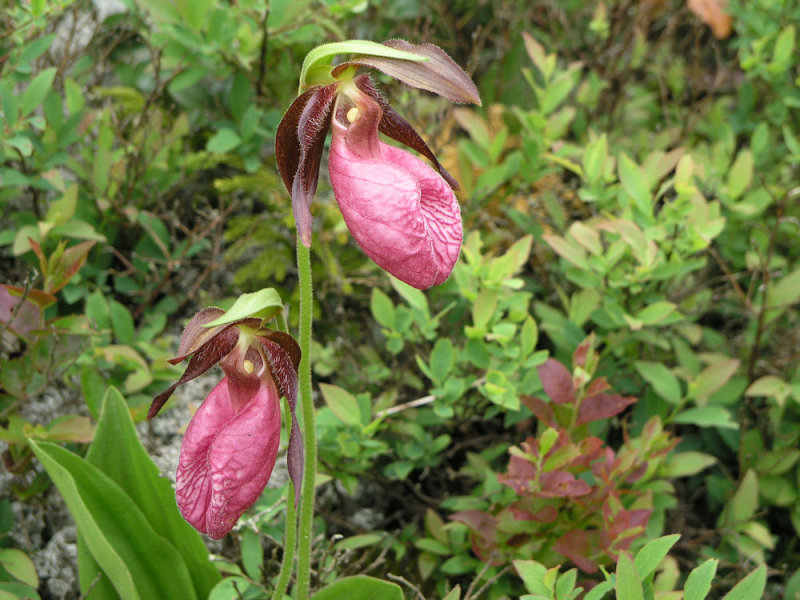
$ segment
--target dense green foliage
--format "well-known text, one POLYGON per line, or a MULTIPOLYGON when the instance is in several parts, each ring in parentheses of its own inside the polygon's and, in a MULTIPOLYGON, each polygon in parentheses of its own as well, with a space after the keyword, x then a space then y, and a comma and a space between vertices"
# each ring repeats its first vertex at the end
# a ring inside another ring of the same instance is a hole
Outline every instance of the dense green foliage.
MULTIPOLYGON (((424 294, 388 276, 368 261, 351 240, 323 175, 314 210, 315 347, 321 484, 314 556, 317 587, 349 575, 394 576, 411 598, 575 598, 577 588, 595 585, 589 598, 698 598, 800 598, 800 319, 800 54, 796 45, 800 0, 730 0, 731 35, 719 40, 698 17, 700 5, 724 21, 717 2, 536 0, 370 2, 366 0, 123 1, 123 12, 101 15, 88 0, 15 2, 0 19, 0 262, 0 435, 12 484, 0 501, 0 589, 21 597, 39 584, 28 559, 38 548, 12 548, 12 499, 38 503, 49 483, 93 478, 92 439, 108 387, 120 389, 135 420, 143 420, 148 402, 180 373, 165 360, 176 353, 176 333, 192 313, 207 305, 229 305, 238 294, 273 286, 282 295, 290 328, 296 325, 295 237, 290 202, 272 156, 276 126, 295 95, 302 57, 318 43, 351 38, 438 43, 472 74, 484 100, 481 109, 457 107, 378 78, 396 108, 414 122, 458 181, 466 234, 460 260, 448 282, 424 294), (31 424, 18 414, 54 385, 80 390, 86 410, 31 424), (50 472, 61 459, 73 470, 50 472)), ((226 550, 214 598, 268 598, 278 572, 284 490, 268 488, 226 550)), ((117 488, 120 503, 137 503, 134 492, 117 488)))

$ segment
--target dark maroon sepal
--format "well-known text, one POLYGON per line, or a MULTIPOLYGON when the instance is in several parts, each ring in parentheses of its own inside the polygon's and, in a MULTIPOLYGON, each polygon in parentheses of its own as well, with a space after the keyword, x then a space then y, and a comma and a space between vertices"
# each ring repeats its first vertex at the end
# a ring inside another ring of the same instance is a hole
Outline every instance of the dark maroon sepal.
MULTIPOLYGON (((286 397, 291 412, 291 426, 287 454, 287 463, 289 474, 295 489, 295 503, 299 503, 304 467, 304 450, 298 421, 296 415, 296 407, 298 391, 298 380, 296 368, 293 359, 280 342, 276 340, 274 334, 281 332, 273 332, 271 340, 264 337, 258 337, 264 351, 272 377, 276 384, 280 393, 286 397)), ((280 334, 290 338, 287 334, 280 334)))
POLYGON ((311 246, 311 221, 310 204, 316 191, 320 164, 326 135, 330 127, 331 111, 336 95, 337 82, 328 85, 315 87, 301 94, 292 104, 279 125, 276 140, 276 158, 281 176, 287 189, 292 194, 292 205, 297 229, 301 240, 306 247, 311 246))
POLYGON ((197 377, 205 372, 231 352, 236 345, 239 335, 238 323, 232 323, 224 327, 196 349, 192 355, 185 371, 178 381, 154 398, 148 411, 147 418, 152 418, 157 415, 177 387, 197 377))
POLYGON ((481 106, 478 90, 468 75, 439 47, 431 43, 413 44, 401 39, 395 39, 382 42, 384 46, 416 54, 427 59, 423 61, 414 61, 375 56, 358 56, 335 67, 331 72, 335 78, 344 70, 354 65, 360 65, 375 68, 413 87, 430 91, 458 103, 473 103, 481 106))
POLYGON ((292 185, 300 160, 300 144, 297 132, 300 117, 307 103, 317 88, 312 88, 297 97, 286 112, 278 125, 275 143, 275 155, 278 169, 287 190, 291 193, 292 185))
POLYGON ((453 190, 459 190, 459 185, 455 179, 439 162, 434 154, 414 128, 394 109, 393 109, 374 85, 368 75, 360 75, 354 79, 355 85, 370 98, 377 102, 382 111, 382 117, 379 126, 379 131, 391 138, 409 147, 429 159, 440 174, 453 190))

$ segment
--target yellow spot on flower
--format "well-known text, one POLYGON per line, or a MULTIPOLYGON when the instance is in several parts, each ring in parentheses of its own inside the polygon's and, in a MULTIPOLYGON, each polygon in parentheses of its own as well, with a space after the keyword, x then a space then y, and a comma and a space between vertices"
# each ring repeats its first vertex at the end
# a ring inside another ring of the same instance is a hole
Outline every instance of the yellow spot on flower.
POLYGON ((244 371, 248 374, 252 374, 254 371, 254 364, 249 360, 244 360, 243 363, 243 367, 244 371))
POLYGON ((357 107, 351 107, 348 111, 346 116, 347 116, 348 121, 351 123, 355 122, 359 117, 359 111, 357 107))

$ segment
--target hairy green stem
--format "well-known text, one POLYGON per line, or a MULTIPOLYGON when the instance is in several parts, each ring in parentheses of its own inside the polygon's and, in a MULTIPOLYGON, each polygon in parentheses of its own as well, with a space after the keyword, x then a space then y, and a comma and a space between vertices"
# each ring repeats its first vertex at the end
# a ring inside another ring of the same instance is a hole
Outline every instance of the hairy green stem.
POLYGON ((297 512, 294 500, 295 496, 294 486, 290 480, 288 488, 283 558, 280 570, 271 599, 272 600, 283 600, 294 565, 295 552, 297 543, 297 512))
POLYGON ((307 600, 309 594, 311 553, 316 470, 317 470, 317 452, 314 410, 311 381, 311 349, 313 302, 313 297, 310 255, 310 249, 305 247, 298 237, 297 244, 297 255, 299 278, 300 304, 299 309, 299 340, 302 356, 299 368, 299 392, 303 425, 305 464, 304 475, 301 490, 301 499, 299 519, 298 560, 296 592, 295 596, 296 600, 307 600))

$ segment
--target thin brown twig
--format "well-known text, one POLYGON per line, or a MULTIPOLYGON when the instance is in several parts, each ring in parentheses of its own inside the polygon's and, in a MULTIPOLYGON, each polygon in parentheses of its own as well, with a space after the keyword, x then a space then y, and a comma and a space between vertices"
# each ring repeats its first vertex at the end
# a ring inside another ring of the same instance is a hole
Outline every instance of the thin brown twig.
POLYGON ((422 600, 426 600, 424 596, 419 589, 419 588, 403 577, 398 575, 395 575, 391 573, 386 574, 387 579, 400 583, 404 585, 416 594, 416 597, 422 600))

